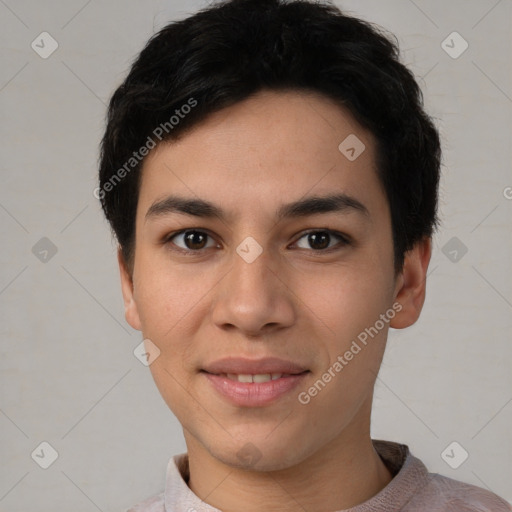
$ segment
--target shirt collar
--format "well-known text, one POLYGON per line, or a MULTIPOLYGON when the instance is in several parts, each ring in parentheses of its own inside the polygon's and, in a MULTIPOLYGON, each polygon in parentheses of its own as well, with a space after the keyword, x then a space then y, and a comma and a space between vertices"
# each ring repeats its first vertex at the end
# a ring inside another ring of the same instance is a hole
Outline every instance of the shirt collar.
MULTIPOLYGON (((400 510, 410 501, 419 490, 428 484, 429 480, 428 470, 422 462, 411 454, 407 445, 381 440, 372 440, 375 449, 393 475, 391 482, 376 495, 369 500, 353 508, 337 512, 386 512, 390 510, 400 510)), ((223 512, 218 509, 204 502, 190 490, 187 484, 189 477, 188 453, 184 453, 173 456, 170 460, 167 468, 166 485, 164 496, 165 512, 189 512, 193 510, 204 512, 223 512)))

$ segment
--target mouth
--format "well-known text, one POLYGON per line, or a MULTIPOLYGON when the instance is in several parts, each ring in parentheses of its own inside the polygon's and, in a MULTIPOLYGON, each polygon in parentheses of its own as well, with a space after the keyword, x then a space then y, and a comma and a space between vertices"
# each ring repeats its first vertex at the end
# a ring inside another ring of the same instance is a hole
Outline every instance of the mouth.
POLYGON ((206 373, 229 379, 229 380, 244 383, 264 383, 284 378, 292 377, 304 373, 309 373, 306 371, 296 374, 277 373, 255 374, 245 374, 223 373, 216 374, 208 372, 202 370, 206 373))
POLYGON ((300 374, 308 371, 306 367, 294 362, 274 357, 268 357, 256 360, 240 357, 228 357, 213 362, 204 366, 201 371, 212 374, 225 376, 232 380, 237 380, 240 382, 265 382, 278 379, 284 376, 291 376, 300 374))
POLYGON ((205 378, 209 388, 216 396, 233 405, 240 407, 260 407, 269 405, 289 395, 295 388, 301 384, 310 372, 305 366, 295 362, 275 357, 270 357, 255 359, 240 357, 226 357, 205 365, 200 372, 205 378))
POLYGON ((218 397, 232 405, 239 407, 262 407, 271 405, 291 394, 293 390, 299 386, 310 372, 306 370, 302 372, 293 374, 287 373, 271 373, 255 374, 211 373, 203 370, 199 373, 205 376, 209 387, 218 397))

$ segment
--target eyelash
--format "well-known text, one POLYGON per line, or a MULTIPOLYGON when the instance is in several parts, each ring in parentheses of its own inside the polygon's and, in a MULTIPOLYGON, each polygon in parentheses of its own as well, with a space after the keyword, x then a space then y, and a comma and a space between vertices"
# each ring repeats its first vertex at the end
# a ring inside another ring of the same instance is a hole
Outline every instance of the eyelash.
MULTIPOLYGON (((348 236, 334 230, 325 228, 321 229, 313 229, 305 232, 293 243, 296 243, 309 235, 315 233, 327 233, 328 235, 339 239, 339 243, 335 246, 324 249, 305 249, 301 248, 298 250, 307 250, 318 254, 325 253, 329 253, 342 248, 345 246, 351 245, 351 241, 348 236)), ((172 241, 173 238, 191 232, 203 234, 213 239, 214 237, 206 230, 193 228, 189 228, 176 232, 172 233, 165 237, 163 241, 164 246, 172 244, 174 246, 172 250, 188 255, 198 255, 211 248, 209 247, 195 250, 189 249, 184 249, 175 245, 172 241)))

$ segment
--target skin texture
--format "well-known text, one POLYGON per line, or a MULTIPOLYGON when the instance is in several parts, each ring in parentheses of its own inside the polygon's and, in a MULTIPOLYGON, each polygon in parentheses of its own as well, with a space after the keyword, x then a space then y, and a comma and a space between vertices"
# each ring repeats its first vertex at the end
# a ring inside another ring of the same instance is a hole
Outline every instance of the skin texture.
POLYGON ((158 145, 145 159, 136 219, 136 241, 132 275, 118 252, 127 321, 162 351, 150 368, 160 393, 183 427, 190 463, 190 488, 204 501, 224 511, 305 510, 317 512, 350 508, 371 498, 390 482, 392 477, 373 447, 370 436, 370 417, 374 385, 384 352, 389 326, 402 329, 416 322, 425 299, 425 279, 431 252, 430 238, 419 243, 407 255, 402 273, 394 276, 393 249, 389 207, 375 170, 374 138, 348 112, 322 95, 265 91, 213 115, 176 142, 158 145), (205 365, 227 355, 256 359, 272 355, 298 363, 310 370, 304 385, 265 407, 237 407, 218 394, 199 370, 205 365), (402 310, 306 405, 299 403, 296 395, 312 386, 361 333, 397 302, 402 310), (307 197, 345 192, 368 208, 368 216, 352 210, 277 220, 274 212, 283 204, 307 197), (212 202, 226 211, 226 218, 203 218, 174 213, 144 218, 152 204, 170 194, 212 202), (178 252, 187 248, 183 237, 168 238, 174 233, 193 228, 210 234, 202 249, 190 255, 178 252), (308 243, 307 231, 327 229, 342 233, 351 240, 346 245, 333 235, 326 251, 308 243), (337 148, 349 134, 355 134, 367 147, 355 161, 349 161, 337 148), (246 263, 235 250, 250 235, 264 251, 253 263, 246 263), (254 465, 236 456, 250 441, 260 457, 254 465))

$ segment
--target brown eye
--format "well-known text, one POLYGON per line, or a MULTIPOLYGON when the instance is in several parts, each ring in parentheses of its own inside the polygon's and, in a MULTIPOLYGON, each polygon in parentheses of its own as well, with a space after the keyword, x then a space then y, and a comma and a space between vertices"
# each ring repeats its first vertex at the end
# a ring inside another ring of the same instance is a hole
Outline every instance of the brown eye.
POLYGON ((327 230, 319 230, 307 233, 300 238, 297 244, 301 249, 312 249, 316 251, 320 251, 333 248, 336 244, 331 242, 338 240, 338 245, 343 246, 348 244, 348 241, 342 236, 327 230), (304 243, 298 243, 303 240, 307 241, 304 243))
POLYGON ((330 235, 325 232, 319 232, 313 233, 308 234, 308 242, 313 249, 324 249, 328 247, 330 242, 330 235))
POLYGON ((203 233, 196 231, 190 231, 185 234, 184 238, 185 244, 189 249, 196 250, 204 248, 208 236, 203 233))
POLYGON ((195 230, 187 230, 176 234, 169 238, 168 242, 172 243, 184 251, 199 251, 215 245, 213 240, 206 232, 195 230), (210 238, 212 243, 208 246, 208 239, 210 238))

